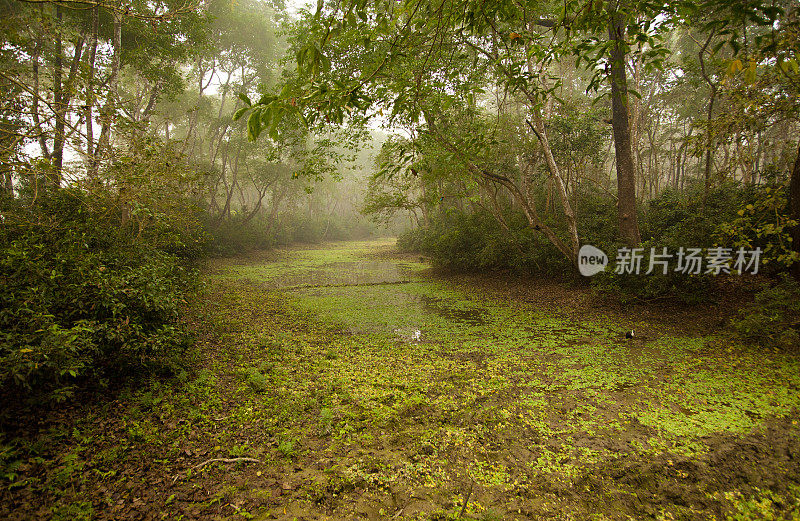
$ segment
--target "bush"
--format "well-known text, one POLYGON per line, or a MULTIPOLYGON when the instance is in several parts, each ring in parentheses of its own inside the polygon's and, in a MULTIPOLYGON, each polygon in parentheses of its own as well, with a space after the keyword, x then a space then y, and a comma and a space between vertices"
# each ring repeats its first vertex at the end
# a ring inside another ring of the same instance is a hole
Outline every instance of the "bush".
POLYGON ((741 201, 735 216, 721 223, 716 232, 718 242, 737 248, 741 247, 750 250, 757 247, 762 250, 761 259, 766 272, 773 275, 785 270, 800 259, 797 253, 793 250, 791 229, 799 224, 788 216, 787 183, 773 183, 755 188, 747 203, 741 201))
POLYGON ((205 226, 211 239, 207 245, 207 252, 213 255, 229 256, 256 250, 270 249, 276 246, 300 243, 318 243, 324 241, 360 239, 377 235, 378 231, 377 226, 363 221, 353 216, 312 216, 290 212, 273 217, 277 219, 270 224, 267 215, 261 214, 245 222, 241 215, 234 214, 231 218, 220 221, 210 216, 205 217, 205 226))
POLYGON ((450 270, 463 272, 488 270, 509 269, 525 272, 546 272, 552 274, 568 272, 569 264, 562 254, 541 235, 530 228, 521 212, 506 209, 502 216, 509 229, 503 228, 491 212, 480 210, 471 212, 451 208, 432 216, 429 226, 414 229, 400 236, 397 246, 402 250, 423 253, 431 257, 434 265, 450 270))
MULTIPOLYGON (((691 186, 684 195, 667 189, 648 204, 641 221, 645 257, 641 265, 648 266, 650 247, 660 251, 664 247, 674 253, 681 247, 706 249, 717 246, 726 248, 752 250, 758 247, 762 250, 760 272, 774 276, 789 267, 798 257, 791 250, 790 228, 795 224, 786 215, 785 184, 772 182, 761 186, 727 184, 717 187, 704 196, 701 185, 691 186)), ((672 271, 664 275, 658 273, 643 277, 605 273, 592 278, 592 285, 603 293, 613 293, 623 300, 675 297, 687 303, 696 303, 715 299, 713 276, 704 274, 688 275, 672 271)), ((604 251, 617 251, 616 245, 604 251)))
POLYGON ((775 284, 757 293, 752 303, 741 310, 739 318, 733 320, 732 325, 740 337, 746 341, 764 347, 783 349, 796 349, 800 344, 800 284, 784 273, 775 284))
MULTIPOLYGON (((652 274, 645 274, 649 267, 651 248, 655 248, 657 253, 663 250, 664 243, 655 244, 647 240, 640 245, 643 249, 640 275, 630 274, 618 274, 614 272, 614 256, 610 252, 616 252, 617 246, 609 250, 609 258, 610 264, 606 271, 592 277, 591 282, 593 288, 600 293, 614 296, 622 302, 626 303, 639 300, 644 301, 666 298, 673 298, 689 304, 694 304, 711 300, 715 297, 713 277, 709 275, 701 274, 694 275, 668 270, 665 275, 657 264, 652 274)), ((677 246, 669 246, 668 251, 673 253, 677 250, 677 246)))
MULTIPOLYGON (((507 208, 502 212, 508 231, 501 225, 492 213, 481 209, 470 211, 451 208, 433 215, 428 226, 415 229, 401 236, 398 242, 399 248, 428 254, 436 265, 452 270, 463 271, 510 268, 526 272, 560 276, 574 276, 574 268, 542 233, 532 230, 522 212, 507 208)), ((735 217, 739 202, 745 199, 744 190, 728 184, 711 192, 704 203, 700 186, 690 188, 686 194, 666 189, 641 212, 640 221, 645 252, 654 247, 658 250, 665 246, 674 253, 680 247, 713 247, 716 231, 722 223, 735 217)), ((658 298, 668 295, 675 295, 690 303, 709 297, 710 280, 706 277, 673 273, 643 277, 620 276, 607 272, 592 278, 593 286, 603 292, 615 293, 625 300, 658 298)), ((617 234, 617 210, 613 198, 590 192, 578 192, 575 202, 581 244, 591 244, 608 253, 612 262, 620 245, 617 234)), ((547 223, 559 234, 566 235, 554 220, 547 223)))
MULTIPOLYGON (((785 186, 776 181, 763 186, 755 186, 730 183, 715 187, 706 194, 702 182, 689 186, 683 193, 668 188, 644 206, 639 217, 643 248, 642 273, 648 269, 651 248, 660 253, 665 246, 674 256, 680 248, 698 248, 704 251, 715 246, 751 250, 760 246, 766 274, 775 275, 796 261, 796 253, 792 252, 789 230, 795 223, 786 217, 785 186)), ((402 235, 398 242, 400 249, 428 254, 436 265, 455 271, 472 271, 509 268, 534 273, 565 276, 575 275, 573 267, 541 233, 533 231, 521 212, 507 208, 502 212, 507 231, 492 213, 482 209, 468 210, 450 208, 433 214, 429 224, 402 235)), ((647 275, 618 275, 613 272, 617 249, 621 246, 617 233, 617 211, 613 198, 591 192, 577 192, 574 202, 581 244, 594 245, 607 253, 611 264, 605 272, 592 277, 591 284, 599 292, 613 295, 623 301, 675 298, 688 303, 711 301, 717 296, 715 277, 704 273, 690 275, 674 271, 674 258, 666 275, 659 270, 647 275)), ((547 222, 558 233, 565 233, 553 222, 547 222)))
POLYGON ((275 246, 275 239, 266 232, 267 226, 263 220, 256 218, 246 222, 237 217, 219 222, 207 215, 205 221, 205 227, 208 231, 210 238, 206 246, 206 252, 215 255, 228 256, 259 249, 267 249, 275 246))
MULTIPOLYGON (((640 217, 640 225, 643 241, 640 246, 643 250, 642 271, 646 271, 649 266, 651 247, 658 253, 665 247, 673 255, 681 248, 699 248, 703 250, 716 246, 735 247, 733 243, 719 243, 718 229, 736 217, 736 210, 742 202, 752 196, 750 188, 727 184, 713 189, 704 197, 703 185, 697 184, 689 187, 684 194, 671 189, 664 190, 646 206, 640 217)), ((687 303, 698 303, 715 299, 714 276, 703 274, 691 275, 674 271, 674 264, 666 274, 657 269, 649 275, 620 275, 613 273, 615 254, 621 244, 613 243, 603 250, 609 253, 611 265, 606 272, 592 278, 592 286, 599 292, 613 295, 622 301, 647 300, 663 298, 674 298, 687 303)), ((616 219, 616 213, 609 215, 606 219, 616 219)))
MULTIPOLYGON (((0 230, 0 375, 0 388, 4 393, 14 389, 25 390, 27 394, 60 400, 66 398, 77 386, 102 384, 115 377, 139 371, 168 368, 175 365, 188 339, 178 323, 180 306, 194 276, 176 254, 161 249, 141 239, 154 236, 140 228, 134 238, 122 222, 113 218, 114 193, 98 191, 91 194, 78 188, 43 190, 40 186, 34 198, 23 189, 20 198, 3 200, 2 213, 6 225, 0 230)), ((161 238, 166 231, 174 238, 182 234, 159 224, 152 232, 161 238)))

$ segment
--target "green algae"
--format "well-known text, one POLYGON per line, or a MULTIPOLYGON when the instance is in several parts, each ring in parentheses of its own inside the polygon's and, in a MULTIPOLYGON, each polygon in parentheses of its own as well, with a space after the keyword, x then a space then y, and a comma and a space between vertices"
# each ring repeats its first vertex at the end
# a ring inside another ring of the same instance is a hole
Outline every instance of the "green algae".
MULTIPOLYGON (((386 246, 364 242, 281 252, 273 262, 217 268, 216 282, 233 293, 230 304, 239 309, 260 306, 283 318, 282 322, 257 325, 248 317, 229 317, 247 344, 258 346, 252 354, 265 356, 248 367, 259 374, 258 384, 273 390, 267 398, 254 393, 251 372, 240 387, 242 400, 275 431, 304 447, 324 433, 323 452, 335 460, 345 454, 378 453, 378 466, 367 472, 348 457, 341 461, 343 479, 358 479, 381 491, 387 482, 447 489, 468 480, 499 491, 535 489, 535 480, 550 480, 566 486, 593 468, 621 457, 655 457, 660 454, 703 458, 709 434, 745 434, 758 431, 768 420, 789 415, 799 406, 800 372, 796 356, 752 352, 721 336, 654 335, 654 339, 632 342, 624 340, 623 329, 602 313, 577 317, 496 296, 469 292, 426 275, 421 265, 408 264, 405 279, 387 267, 392 258, 374 259, 369 250, 386 246), (273 283, 303 271, 315 271, 314 285, 273 283), (251 282, 271 283, 283 289, 266 294, 251 282), (341 270, 357 273, 353 283, 342 283, 341 270), (258 366, 269 359, 269 371, 258 366)), ((648 324, 649 330, 659 332, 658 324, 648 324)))

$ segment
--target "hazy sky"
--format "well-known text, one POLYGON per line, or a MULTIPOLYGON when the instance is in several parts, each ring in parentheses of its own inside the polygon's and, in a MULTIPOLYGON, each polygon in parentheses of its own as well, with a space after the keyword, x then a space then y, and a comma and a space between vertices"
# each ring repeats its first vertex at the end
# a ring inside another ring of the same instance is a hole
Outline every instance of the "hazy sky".
POLYGON ((286 6, 289 13, 293 15, 297 13, 300 8, 311 6, 311 5, 316 6, 316 0, 286 0, 286 6))

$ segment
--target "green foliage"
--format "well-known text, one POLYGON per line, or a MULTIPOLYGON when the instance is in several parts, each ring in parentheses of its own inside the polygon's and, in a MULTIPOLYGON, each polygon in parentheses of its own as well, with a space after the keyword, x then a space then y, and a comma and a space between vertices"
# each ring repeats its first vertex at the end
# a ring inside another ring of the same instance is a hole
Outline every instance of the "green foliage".
POLYGON ((734 329, 743 340, 765 347, 784 349, 795 349, 800 343, 800 284, 787 275, 783 275, 777 283, 757 293, 753 302, 741 310, 738 318, 733 320, 734 329))
POLYGON ((768 489, 754 488, 752 495, 745 495, 739 490, 719 493, 715 496, 720 497, 730 504, 731 511, 725 518, 729 521, 746 521, 757 519, 768 521, 790 520, 795 521, 800 518, 800 506, 797 499, 800 489, 797 485, 789 484, 787 498, 768 489), (778 510, 780 505, 787 511, 784 515, 778 510))
MULTIPOLYGON (((114 213, 115 195, 101 189, 92 193, 77 188, 47 189, 40 187, 38 193, 23 192, 21 198, 4 202, 3 212, 8 224, 0 232, 0 344, 0 387, 4 393, 15 389, 57 400, 65 399, 77 386, 102 384, 112 378, 144 369, 163 368, 177 363, 177 355, 188 340, 179 324, 179 311, 193 276, 177 256, 131 236, 114 213)), ((162 224, 154 233, 160 236, 165 230, 162 224)))
MULTIPOLYGON (((617 241, 616 208, 613 199, 591 192, 579 193, 576 198, 581 244, 592 244, 609 254, 610 268, 591 278, 592 286, 601 293, 612 294, 624 301, 675 298, 690 303, 714 300, 714 276, 705 274, 691 275, 674 271, 674 264, 665 275, 657 265, 652 273, 644 275, 649 266, 651 247, 658 253, 665 247, 674 255, 680 248, 699 248, 703 250, 717 246, 751 249, 760 246, 772 261, 771 265, 785 269, 787 260, 793 258, 788 250, 791 244, 787 229, 792 223, 783 216, 785 204, 783 189, 726 184, 712 189, 704 198, 702 185, 692 185, 684 192, 667 189, 651 200, 641 214, 643 259, 641 275, 618 275, 613 272, 616 251, 622 245, 617 241)), ((573 273, 573 268, 542 234, 533 230, 521 212, 506 208, 499 214, 480 208, 470 211, 454 207, 434 213, 427 226, 417 228, 400 237, 398 244, 402 250, 425 253, 440 267, 457 271, 479 271, 489 269, 513 269, 531 273, 565 276, 573 273)))
POLYGON ((210 216, 206 216, 206 227, 209 231, 210 239, 206 245, 208 253, 225 256, 260 249, 267 249, 275 245, 274 241, 266 231, 266 223, 261 219, 255 218, 246 222, 237 216, 220 222, 210 216))
POLYGON ((334 415, 331 409, 327 408, 322 408, 320 411, 320 425, 321 431, 325 434, 330 434, 333 429, 335 420, 334 415))
POLYGON ((94 509, 91 502, 83 501, 78 501, 72 503, 54 508, 52 519, 56 521, 87 521, 94 518, 94 509))
POLYGON ((522 271, 555 274, 569 272, 569 266, 563 256, 545 239, 530 228, 522 213, 509 210, 504 211, 504 220, 508 226, 508 231, 502 227, 492 213, 482 210, 472 212, 451 208, 433 215, 429 226, 414 229, 401 236, 398 241, 398 247, 402 250, 419 252, 430 256, 435 265, 454 271, 478 271, 490 269, 513 269, 522 271))
POLYGON ((799 224, 788 217, 787 184, 774 182, 756 188, 752 198, 737 211, 737 216, 728 222, 721 223, 717 232, 719 242, 731 247, 752 250, 759 247, 762 251, 762 262, 769 272, 773 273, 787 268, 800 260, 800 255, 793 249, 791 229, 799 224))
POLYGON ((18 472, 22 462, 19 458, 18 452, 13 446, 0 442, 0 479, 6 482, 13 483, 16 481, 19 476, 18 472))
MULTIPOLYGON (((600 293, 613 296, 624 303, 640 300, 645 301, 663 298, 674 298, 684 302, 694 304, 711 300, 715 297, 713 282, 713 278, 703 274, 687 274, 671 271, 664 274, 660 267, 656 267, 652 273, 645 275, 649 267, 651 248, 655 248, 656 253, 660 252, 663 246, 661 242, 645 241, 640 246, 643 250, 640 275, 614 273, 614 257, 610 255, 610 265, 605 272, 593 276, 591 282, 593 288, 600 293)), ((609 251, 615 252, 619 244, 609 251)), ((674 253, 677 249, 667 249, 674 253)))
MULTIPOLYGON (((750 197, 750 188, 732 184, 722 185, 711 191, 704 197, 702 193, 703 187, 698 184, 689 187, 684 193, 668 189, 649 202, 641 218, 643 242, 640 246, 643 250, 642 274, 649 268, 651 248, 660 253, 664 247, 674 255, 681 247, 706 249, 717 245, 715 231, 735 217, 735 209, 750 197)), ((592 286, 601 293, 612 294, 623 301, 644 300, 672 297, 688 303, 696 303, 712 300, 715 296, 712 276, 702 273, 697 275, 674 272, 674 264, 665 275, 658 266, 650 275, 613 274, 614 253, 621 244, 612 243, 601 249, 609 253, 611 266, 606 271, 592 278, 592 286)), ((737 245, 730 242, 725 242, 718 245, 732 248, 737 245)), ((613 213, 605 218, 614 219, 613 213)))
POLYGON ((213 255, 228 256, 251 251, 268 249, 278 246, 300 243, 317 243, 328 240, 348 240, 372 237, 378 233, 377 226, 361 221, 338 215, 319 216, 288 212, 280 217, 280 221, 270 225, 269 217, 259 216, 248 221, 238 216, 220 222, 208 216, 206 221, 211 239, 206 243, 206 251, 213 255))
POLYGON ((90 207, 98 226, 110 228, 122 227, 120 239, 124 238, 139 243, 145 243, 156 249, 188 259, 198 258, 203 254, 205 244, 208 238, 203 228, 202 215, 199 202, 187 195, 187 187, 196 187, 204 174, 185 163, 183 155, 169 144, 162 144, 156 139, 142 139, 135 154, 122 157, 110 165, 104 174, 109 185, 119 187, 114 191, 90 182, 85 183, 84 190, 94 195, 90 207))
POLYGON ((296 454, 295 444, 294 440, 287 439, 280 442, 277 449, 285 457, 290 459, 295 457, 297 453, 296 454))
MULTIPOLYGON (((724 223, 734 219, 737 207, 751 197, 751 188, 731 183, 716 187, 704 195, 702 185, 697 183, 691 185, 683 192, 667 189, 649 202, 643 213, 642 233, 643 238, 652 240, 671 249, 682 247, 710 248, 716 244, 714 237, 716 230, 724 223)), ((734 245, 726 243, 726 247, 734 245)))
POLYGON ((267 393, 271 388, 271 383, 268 377, 264 374, 256 369, 252 369, 247 374, 247 385, 256 392, 261 393, 267 393))

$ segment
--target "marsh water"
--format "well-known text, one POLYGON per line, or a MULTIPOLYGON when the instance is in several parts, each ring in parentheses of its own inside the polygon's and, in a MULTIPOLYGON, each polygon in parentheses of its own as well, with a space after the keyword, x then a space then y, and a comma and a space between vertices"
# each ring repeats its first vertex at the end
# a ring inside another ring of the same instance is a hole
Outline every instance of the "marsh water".
MULTIPOLYGON (((519 510, 521 520, 566 512, 579 518, 594 512, 596 519, 615 518, 616 508, 635 516, 660 509, 674 515, 736 513, 747 497, 717 474, 778 474, 783 456, 770 454, 776 444, 765 437, 780 424, 780 440, 796 440, 800 382, 800 364, 794 355, 754 351, 737 344, 722 332, 700 335, 660 324, 658 318, 621 320, 618 314, 511 298, 507 294, 436 276, 421 258, 396 253, 393 239, 288 248, 265 257, 254 256, 216 262, 208 280, 238 294, 227 308, 240 315, 266 298, 306 325, 302 327, 235 321, 262 345, 271 345, 269 370, 261 370, 258 359, 243 362, 283 392, 287 403, 306 403, 305 412, 275 420, 274 429, 321 454, 338 479, 357 480, 362 499, 329 504, 326 510, 346 517, 355 504, 371 504, 368 517, 382 510, 396 517, 431 516, 433 511, 471 513, 494 512, 502 519, 519 510), (761 470, 736 464, 714 467, 721 450, 739 451, 738 444, 764 451, 751 457, 761 470), (632 327, 649 332, 644 340, 628 341, 623 334, 632 327), (676 498, 660 506, 663 485, 670 482, 676 498), (621 480, 620 468, 631 468, 637 479, 621 480), (597 497, 606 497, 609 507, 596 507, 597 497), (325 423, 321 441, 317 426, 325 423), (646 498, 630 504, 630 496, 646 498)), ((309 516, 319 507, 299 501, 297 511, 309 516)))

